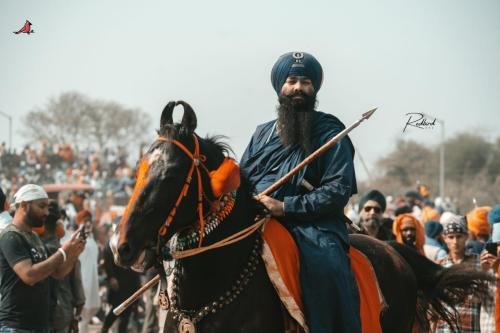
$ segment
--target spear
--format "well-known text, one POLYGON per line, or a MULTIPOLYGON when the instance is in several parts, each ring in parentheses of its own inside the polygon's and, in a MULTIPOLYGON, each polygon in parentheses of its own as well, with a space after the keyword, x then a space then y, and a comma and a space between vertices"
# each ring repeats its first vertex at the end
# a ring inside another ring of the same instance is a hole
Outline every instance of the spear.
MULTIPOLYGON (((378 109, 374 108, 362 114, 362 117, 351 125, 340 132, 311 154, 281 178, 261 193, 256 196, 257 198, 263 195, 267 195, 275 190, 287 181, 304 167, 309 164, 330 148, 337 143, 350 132, 361 124, 365 120, 369 119, 373 113, 378 109)), ((160 275, 157 275, 116 308, 112 312, 118 316, 129 306, 143 294, 146 290, 155 285, 160 281, 160 275)), ((353 224, 350 224, 359 231, 360 231, 359 227, 353 224)))
POLYGON ((281 178, 257 196, 258 197, 262 195, 267 195, 275 190, 282 185, 287 181, 294 175, 299 172, 302 168, 309 164, 334 145, 365 120, 369 119, 372 114, 377 110, 377 107, 362 114, 361 118, 350 126, 346 128, 340 132, 332 138, 311 154, 281 178))

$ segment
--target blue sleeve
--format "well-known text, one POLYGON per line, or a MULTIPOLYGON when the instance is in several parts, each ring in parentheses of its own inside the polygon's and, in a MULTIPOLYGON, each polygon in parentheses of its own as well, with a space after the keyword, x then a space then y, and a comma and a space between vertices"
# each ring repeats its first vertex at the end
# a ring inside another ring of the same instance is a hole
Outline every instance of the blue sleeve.
POLYGON ((355 176, 353 160, 353 154, 348 139, 344 138, 313 163, 320 163, 318 170, 322 173, 320 186, 307 194, 294 196, 288 196, 284 198, 284 209, 285 217, 287 216, 304 222, 311 221, 334 212, 342 212, 350 197, 355 186, 355 176))
POLYGON ((251 138, 251 139, 244 152, 240 160, 239 166, 243 168, 246 164, 248 160, 249 157, 252 156, 254 141, 255 133, 251 138))
POLYGON ((249 143, 246 148, 240 160, 240 167, 245 167, 246 163, 247 163, 249 158, 251 158, 254 154, 256 149, 258 149, 260 143, 261 144, 262 144, 262 140, 265 140, 265 136, 266 132, 264 130, 268 127, 271 122, 270 122, 257 126, 257 127, 252 136, 249 143))
POLYGON ((0 239, 0 250, 8 263, 10 267, 14 267, 17 263, 26 259, 31 259, 30 254, 25 242, 20 235, 13 231, 7 231, 0 239))
POLYGON ((249 161, 254 156, 256 148, 258 150, 258 145, 262 139, 262 130, 263 126, 259 125, 256 129, 251 138, 249 143, 246 148, 240 160, 239 166, 240 166, 241 173, 244 177, 248 177, 249 168, 250 170, 253 165, 248 165, 249 161))

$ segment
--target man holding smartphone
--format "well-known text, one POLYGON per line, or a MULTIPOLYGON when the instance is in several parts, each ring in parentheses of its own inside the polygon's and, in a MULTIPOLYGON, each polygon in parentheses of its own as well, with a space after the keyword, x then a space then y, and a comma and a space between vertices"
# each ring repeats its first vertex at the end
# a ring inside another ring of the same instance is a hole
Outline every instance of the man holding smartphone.
MULTIPOLYGON (((476 254, 466 251, 466 241, 468 238, 468 230, 466 221, 464 216, 454 215, 443 227, 443 238, 449 250, 449 254, 437 262, 445 267, 449 267, 459 264, 466 263, 479 269, 479 258, 476 254)), ((473 333, 486 332, 493 333, 495 330, 485 330, 481 329, 482 325, 480 318, 483 307, 488 306, 472 295, 467 298, 465 302, 456 307, 456 309, 459 315, 458 320, 458 332, 469 332, 473 333)), ((446 323, 438 320, 435 333, 448 333, 454 331, 446 323)))
POLYGON ((36 233, 31 230, 35 227, 41 227, 49 214, 49 203, 47 194, 39 185, 29 184, 20 188, 14 196, 14 203, 16 210, 12 223, 4 229, 0 235, 0 293, 2 298, 0 304, 0 332, 14 332, 26 330, 35 333, 51 332, 50 313, 50 294, 49 277, 51 276, 57 279, 62 279, 72 270, 85 245, 85 240, 78 238, 76 233, 68 240, 53 254, 49 256, 46 248, 36 233))

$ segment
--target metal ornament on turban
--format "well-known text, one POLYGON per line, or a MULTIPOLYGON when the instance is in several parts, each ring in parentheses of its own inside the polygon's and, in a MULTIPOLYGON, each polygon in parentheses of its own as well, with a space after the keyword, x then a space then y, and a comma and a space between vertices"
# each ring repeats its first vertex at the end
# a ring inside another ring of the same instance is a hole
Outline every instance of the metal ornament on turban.
POLYGON ((310 79, 316 94, 321 87, 323 78, 323 71, 321 66, 315 57, 310 54, 303 52, 289 52, 280 56, 274 65, 271 72, 271 82, 275 91, 279 95, 284 84, 289 76, 304 76, 310 79))

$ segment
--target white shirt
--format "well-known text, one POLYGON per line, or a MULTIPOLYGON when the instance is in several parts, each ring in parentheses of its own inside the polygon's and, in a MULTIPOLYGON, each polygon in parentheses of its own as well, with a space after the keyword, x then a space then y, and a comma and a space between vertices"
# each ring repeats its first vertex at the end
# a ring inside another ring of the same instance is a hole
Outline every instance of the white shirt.
POLYGON ((84 308, 91 309, 100 307, 101 302, 99 294, 98 271, 98 256, 99 250, 97 244, 90 234, 87 239, 85 249, 80 255, 82 282, 86 300, 84 308))

